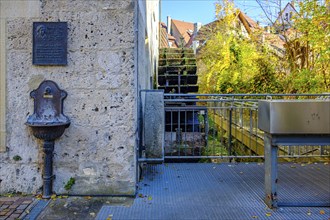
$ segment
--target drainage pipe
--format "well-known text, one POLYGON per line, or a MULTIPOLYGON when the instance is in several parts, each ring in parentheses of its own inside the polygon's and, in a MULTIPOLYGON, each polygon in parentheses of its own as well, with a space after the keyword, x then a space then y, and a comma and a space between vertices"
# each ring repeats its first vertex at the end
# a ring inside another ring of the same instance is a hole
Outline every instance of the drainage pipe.
POLYGON ((43 181, 43 198, 46 199, 50 198, 52 193, 52 182, 54 177, 53 174, 53 169, 52 165, 53 161, 54 141, 55 140, 46 140, 44 141, 43 150, 45 154, 44 161, 43 181))

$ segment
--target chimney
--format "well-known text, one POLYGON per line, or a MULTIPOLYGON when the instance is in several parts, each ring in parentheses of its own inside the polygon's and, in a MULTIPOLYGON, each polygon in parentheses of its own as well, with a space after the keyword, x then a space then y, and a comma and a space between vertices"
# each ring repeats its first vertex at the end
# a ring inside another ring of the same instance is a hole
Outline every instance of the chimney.
POLYGON ((198 23, 194 23, 194 30, 193 35, 196 36, 202 25, 201 22, 196 22, 198 23))
POLYGON ((167 33, 170 34, 171 34, 171 20, 172 20, 170 16, 167 16, 167 33))
POLYGON ((193 46, 192 44, 194 53, 195 55, 197 53, 197 49, 199 46, 199 41, 193 41, 193 46))

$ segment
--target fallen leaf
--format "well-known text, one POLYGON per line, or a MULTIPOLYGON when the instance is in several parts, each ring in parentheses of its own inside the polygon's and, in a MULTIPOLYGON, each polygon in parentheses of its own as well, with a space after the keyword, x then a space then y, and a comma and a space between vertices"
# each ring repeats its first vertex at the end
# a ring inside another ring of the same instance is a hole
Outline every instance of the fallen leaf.
POLYGON ((323 215, 325 214, 325 211, 324 210, 320 210, 320 214, 323 215))
POLYGON ((54 195, 51 195, 51 199, 54 200, 56 200, 56 194, 52 194, 54 195))
POLYGON ((293 165, 289 166, 292 168, 296 168, 297 167, 293 165))
POLYGON ((141 194, 138 194, 138 197, 143 198, 144 198, 143 194, 139 193, 141 194))
POLYGON ((62 198, 68 198, 68 196, 62 196, 62 198))
POLYGON ((325 162, 324 165, 328 165, 328 162, 325 162))
POLYGON ((257 216, 252 216, 252 218, 257 219, 259 217, 257 216))
POLYGON ((302 167, 306 166, 306 164, 301 164, 302 167))
POLYGON ((112 220, 113 215, 111 214, 105 219, 108 220, 112 220))
POLYGON ((270 217, 271 215, 270 211, 269 213, 268 211, 266 214, 267 217, 270 217))
POLYGON ((53 203, 49 205, 51 206, 49 207, 54 207, 55 204, 53 203))
POLYGON ((28 214, 30 213, 30 210, 28 210, 24 211, 28 214))
POLYGON ((84 198, 88 200, 89 200, 93 197, 89 196, 85 196, 84 198))
POLYGON ((148 196, 148 200, 151 201, 152 200, 152 196, 148 196))

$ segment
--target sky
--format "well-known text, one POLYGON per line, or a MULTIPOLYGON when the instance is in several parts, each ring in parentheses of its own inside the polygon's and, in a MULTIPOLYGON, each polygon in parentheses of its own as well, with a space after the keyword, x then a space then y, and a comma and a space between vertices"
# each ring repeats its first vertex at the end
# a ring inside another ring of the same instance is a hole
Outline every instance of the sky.
MULTIPOLYGON (((219 0, 161 0, 161 20, 166 24, 168 14, 172 18, 178 20, 195 23, 196 22, 200 22, 204 25, 215 20, 215 4, 219 0)), ((263 13, 259 6, 255 0, 234 0, 235 5, 239 8, 246 14, 256 21, 266 24, 266 19, 263 15, 263 13)), ((283 8, 290 0, 282 0, 283 8)))

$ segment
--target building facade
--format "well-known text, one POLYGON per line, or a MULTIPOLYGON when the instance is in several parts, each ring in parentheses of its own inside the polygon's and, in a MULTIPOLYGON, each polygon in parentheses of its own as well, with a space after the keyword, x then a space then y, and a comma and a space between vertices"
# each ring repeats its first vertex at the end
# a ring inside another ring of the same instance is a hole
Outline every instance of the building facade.
POLYGON ((62 137, 55 142, 54 159, 53 165, 55 178, 53 182, 53 191, 58 194, 95 195, 109 195, 113 194, 134 195, 136 191, 137 177, 137 160, 139 124, 139 90, 144 89, 151 89, 157 68, 159 28, 159 1, 127 0, 98 0, 92 1, 78 0, 74 1, 68 0, 1 0, 0 4, 1 8, 0 33, 0 135, 0 193, 13 192, 38 193, 42 185, 43 158, 42 142, 34 137, 30 129, 25 124, 28 115, 33 114, 33 101, 28 94, 44 80, 54 80, 68 95, 64 102, 64 114, 70 118, 71 124, 62 137), (59 22, 68 22, 67 51, 67 66, 41 66, 32 64, 32 22, 59 22), (63 188, 70 179, 74 177, 75 183, 69 191, 63 188))

